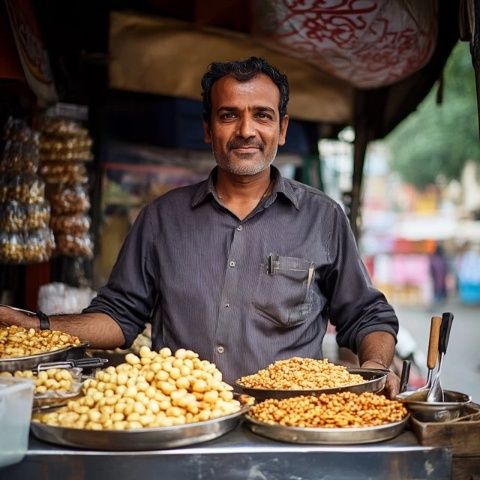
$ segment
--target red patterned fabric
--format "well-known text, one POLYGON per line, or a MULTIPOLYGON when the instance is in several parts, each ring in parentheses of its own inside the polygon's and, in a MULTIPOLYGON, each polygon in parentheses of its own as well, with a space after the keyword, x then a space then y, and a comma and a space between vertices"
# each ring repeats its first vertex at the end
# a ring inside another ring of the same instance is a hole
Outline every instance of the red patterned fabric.
POLYGON ((303 59, 325 72, 349 82, 357 88, 374 88, 391 84, 412 74, 426 64, 434 50, 437 34, 437 1, 392 0, 252 0, 252 20, 253 34, 263 43, 288 55, 303 59))

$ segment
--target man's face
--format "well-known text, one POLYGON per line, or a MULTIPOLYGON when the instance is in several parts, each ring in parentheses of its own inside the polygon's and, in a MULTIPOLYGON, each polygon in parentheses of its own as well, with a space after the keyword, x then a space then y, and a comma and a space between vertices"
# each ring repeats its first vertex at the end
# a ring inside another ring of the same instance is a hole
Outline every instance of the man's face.
POLYGON ((212 108, 210 125, 204 122, 204 139, 206 143, 211 143, 214 156, 219 168, 236 175, 254 175, 268 168, 274 160, 279 145, 284 145, 288 123, 288 115, 280 120, 278 107, 280 98, 280 93, 277 87, 269 77, 263 74, 259 74, 248 81, 240 82, 230 75, 223 77, 214 83, 211 94, 212 108))

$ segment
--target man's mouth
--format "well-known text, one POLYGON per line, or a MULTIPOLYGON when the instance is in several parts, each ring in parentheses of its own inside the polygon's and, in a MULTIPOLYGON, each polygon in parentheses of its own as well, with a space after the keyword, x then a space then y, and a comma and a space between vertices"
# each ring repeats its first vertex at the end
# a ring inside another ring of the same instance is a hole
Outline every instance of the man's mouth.
POLYGON ((254 153, 254 152, 263 150, 263 146, 262 145, 250 144, 244 144, 237 142, 233 142, 229 145, 229 149, 232 150, 236 151, 238 153, 254 153))
POLYGON ((252 153, 257 151, 260 149, 257 147, 236 147, 231 150, 233 150, 239 153, 252 153))

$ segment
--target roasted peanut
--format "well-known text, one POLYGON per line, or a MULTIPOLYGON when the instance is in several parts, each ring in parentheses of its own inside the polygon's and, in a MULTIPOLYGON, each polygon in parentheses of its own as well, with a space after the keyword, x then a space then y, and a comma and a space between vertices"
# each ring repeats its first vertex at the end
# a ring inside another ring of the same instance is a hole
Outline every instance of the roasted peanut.
POLYGON ((282 399, 268 399, 252 407, 249 411, 249 415, 262 422, 287 426, 311 428, 338 428, 375 426, 400 421, 407 415, 407 411, 401 402, 389 400, 382 395, 378 395, 368 392, 358 394, 350 392, 342 392, 335 394, 322 394, 318 396, 301 396, 282 399))

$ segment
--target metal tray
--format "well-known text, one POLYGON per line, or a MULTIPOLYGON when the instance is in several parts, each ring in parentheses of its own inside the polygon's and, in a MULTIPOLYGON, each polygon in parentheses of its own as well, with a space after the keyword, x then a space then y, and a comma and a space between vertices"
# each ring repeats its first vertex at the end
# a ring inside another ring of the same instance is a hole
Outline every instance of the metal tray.
POLYGON ((100 450, 125 451, 156 450, 174 448, 209 441, 221 436, 234 429, 239 424, 250 407, 247 401, 238 412, 230 415, 206 421, 171 427, 147 428, 124 431, 106 430, 95 431, 91 430, 58 427, 34 422, 30 425, 32 434, 41 440, 60 445, 73 447, 100 450))
POLYGON ((347 391, 356 393, 369 392, 376 393, 381 391, 384 387, 389 370, 379 369, 357 368, 347 368, 348 372, 352 374, 360 374, 366 381, 360 384, 332 388, 292 390, 288 389, 264 389, 243 387, 239 381, 235 382, 235 387, 244 393, 251 396, 260 401, 269 398, 273 398, 280 399, 303 395, 318 395, 324 393, 332 394, 347 391))
POLYGON ((86 349, 89 345, 88 342, 84 342, 78 345, 72 345, 48 352, 35 354, 30 356, 7 358, 0 358, 0 371, 6 371, 13 372, 19 370, 31 370, 36 368, 39 364, 58 361, 62 360, 83 358, 85 355, 86 349))
POLYGON ((383 441, 393 438, 400 434, 404 429, 410 416, 407 416, 398 422, 377 426, 370 427, 338 428, 313 428, 291 427, 280 425, 273 425, 258 421, 247 414, 245 417, 248 427, 255 433, 268 438, 285 442, 309 444, 341 445, 372 443, 383 441))

